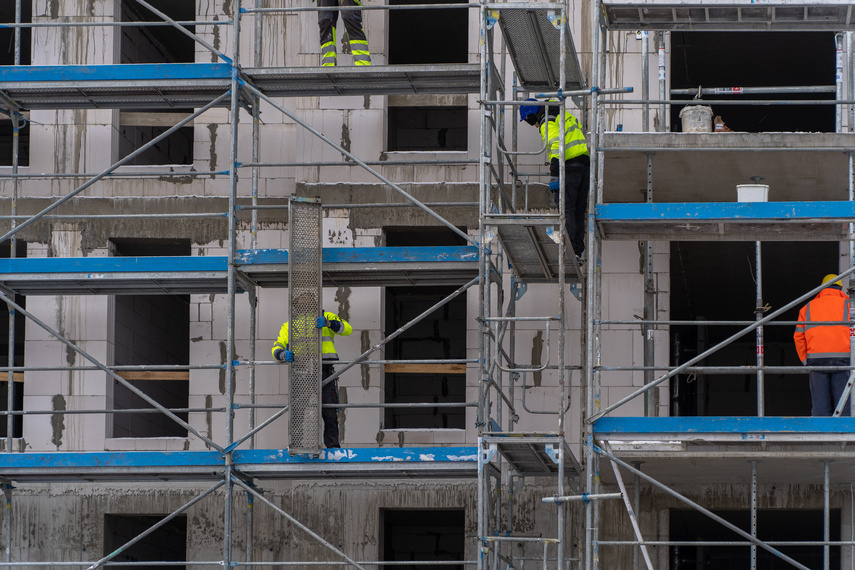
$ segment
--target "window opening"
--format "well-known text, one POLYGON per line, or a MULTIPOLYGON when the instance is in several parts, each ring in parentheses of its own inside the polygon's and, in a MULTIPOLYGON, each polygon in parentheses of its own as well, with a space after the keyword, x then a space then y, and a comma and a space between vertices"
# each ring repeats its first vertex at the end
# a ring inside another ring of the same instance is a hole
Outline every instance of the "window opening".
MULTIPOLYGON (((441 407, 443 403, 465 403, 466 386, 465 365, 459 364, 396 364, 386 366, 385 383, 385 403, 437 403, 437 408, 386 408, 384 422, 385 429, 465 429, 466 408, 460 407, 441 407)), ((386 345, 386 358, 390 360, 463 359, 466 353, 466 297, 464 293, 448 303, 386 345)), ((426 287, 386 287, 385 335, 390 334, 453 292, 455 287, 430 286, 426 287)), ((464 245, 462 238, 445 228, 386 228, 386 244, 391 247, 464 245)))
MULTIPOLYGON (((172 519, 113 558, 109 562, 179 562, 186 561, 187 523, 186 516, 180 515, 172 519)), ((107 514, 104 518, 104 556, 111 554, 131 540, 162 520, 162 516, 119 514, 107 514)), ((182 570, 187 566, 171 564, 134 564, 132 568, 146 570, 182 570)))
MULTIPOLYGON (((0 27, 0 65, 15 65, 15 27, 0 27)), ((20 65, 30 65, 32 61, 31 56, 31 49, 32 27, 22 27, 20 35, 20 65)), ((16 9, 16 2, 12 1, 0 2, 0 23, 11 24, 15 23, 16 9)), ((32 24, 32 8, 30 0, 26 0, 21 3, 21 24, 32 24)))
MULTIPOLYGON (((114 361, 116 365, 189 365, 189 339, 190 295, 115 295, 114 300, 114 361)), ((143 374, 130 375, 130 383, 167 408, 187 408, 189 401, 189 371, 151 371, 143 374)), ((113 413, 113 437, 186 437, 187 430, 161 413, 113 413)), ((191 252, 189 240, 124 240, 118 239, 111 242, 114 254, 121 256, 189 256, 191 252)), ((113 381, 113 409, 140 409, 153 407, 117 381, 113 381)), ((187 422, 187 412, 176 412, 177 416, 187 422)))
MULTIPOLYGON (((25 362, 25 333, 26 319, 20 311, 15 311, 14 366, 23 366, 25 362)), ((0 365, 9 366, 9 308, 7 304, 0 302, 0 365)), ((15 372, 14 379, 13 411, 23 411, 24 384, 24 372, 15 372)), ((3 371, 0 375, 0 410, 8 411, 8 373, 3 371)), ((22 415, 16 415, 13 419, 13 437, 22 437, 22 415)), ((0 258, 9 258, 11 249, 11 239, 0 243, 0 258)), ((16 240, 16 257, 21 258, 26 257, 27 251, 26 243, 21 240, 16 240)), ((0 416, 0 437, 7 437, 7 423, 6 416, 0 416)), ((26 309, 26 297, 21 295, 15 295, 15 302, 26 309)))
MULTIPOLYGON (((195 61, 195 41, 170 25, 146 26, 122 26, 121 51, 121 63, 191 63, 195 61)), ((188 115, 192 113, 194 109, 174 109, 170 110, 147 110, 143 112, 132 112, 124 111, 120 113, 119 155, 124 157, 166 131, 188 115)), ((127 164, 137 165, 193 164, 194 128, 186 125, 127 164)), ((195 21, 195 3, 158 0, 150 3, 156 8, 177 21, 195 21)), ((164 22, 158 16, 132 0, 122 0, 122 20, 128 22, 164 22)), ((195 26, 186 26, 189 31, 194 32, 195 26)))
POLYGON ((467 107, 401 106, 388 106, 388 134, 387 139, 389 151, 467 151, 468 126, 467 122, 468 112, 467 107))
MULTIPOLYGON (((464 561, 465 527, 465 514, 463 509, 415 509, 411 510, 381 509, 381 524, 383 531, 382 543, 383 561, 464 561)), ((464 564, 438 564, 429 567, 444 570, 463 570, 464 564)), ((409 570, 415 570, 423 566, 397 565, 394 567, 409 570)))
MULTIPOLYGON (((439 64, 468 63, 468 9, 389 9, 388 44, 389 64, 439 64), (437 30, 443 30, 438 35, 437 30)), ((425 4, 420 0, 390 0, 390 6, 425 4)), ((431 4, 462 4, 464 0, 439 0, 431 4)))
MULTIPOLYGON (((756 292, 755 275, 755 242, 672 242, 670 258, 671 292, 671 320, 751 321, 755 319, 756 292)), ((763 302, 775 310, 820 284, 822 277, 838 268, 838 242, 762 242, 762 264, 763 302), (794 259, 799 259, 798 271, 793 270, 794 259)), ((671 416, 755 416, 757 408, 756 373, 742 374, 682 374, 671 380, 671 416)), ((807 374, 782 374, 766 373, 765 378, 765 414, 771 416, 809 416, 811 411, 807 374)), ((741 330, 743 326, 671 326, 672 365, 681 364, 741 330)), ((764 327, 764 365, 769 366, 801 366, 793 341, 794 326, 769 326, 764 327)), ((754 334, 750 333, 700 362, 699 366, 723 366, 756 365, 756 343, 754 334)), ((777 320, 797 321, 800 304, 780 316, 777 320)))
MULTIPOLYGON (((758 512, 758 538, 763 541, 823 541, 823 511, 819 509, 800 510, 762 509, 758 512)), ((729 570, 733 568, 749 568, 750 546, 670 546, 670 570, 684 570, 700 568, 707 570, 729 570)), ((670 513, 670 541, 744 541, 745 539, 698 511, 673 509, 670 513)), ((821 568, 823 564, 823 546, 782 546, 774 545, 777 550, 810 568, 821 568)), ((750 510, 718 510, 712 512, 743 530, 750 530, 750 510)), ((793 566, 764 549, 757 548, 757 567, 768 570, 782 570, 793 566)), ((830 541, 840 541, 841 509, 830 509, 830 541)), ((830 568, 840 569, 840 546, 830 546, 830 568)))
MULTIPOLYGON (((731 87, 835 86, 835 48, 834 33, 822 32, 678 32, 671 32, 671 88, 731 87), (765 53, 775 53, 775 58, 756 57, 765 53)), ((835 132, 835 107, 831 105, 712 105, 714 115, 720 115, 727 126, 734 131, 751 132, 835 132)), ((750 95, 736 95, 732 98, 774 100, 835 100, 834 91, 827 93, 797 93, 750 95)), ((681 131, 680 112, 683 106, 671 105, 671 123, 673 131, 681 131)), ((712 99, 725 99, 724 94, 706 97, 712 99)), ((673 99, 692 99, 692 96, 674 96, 673 99)))

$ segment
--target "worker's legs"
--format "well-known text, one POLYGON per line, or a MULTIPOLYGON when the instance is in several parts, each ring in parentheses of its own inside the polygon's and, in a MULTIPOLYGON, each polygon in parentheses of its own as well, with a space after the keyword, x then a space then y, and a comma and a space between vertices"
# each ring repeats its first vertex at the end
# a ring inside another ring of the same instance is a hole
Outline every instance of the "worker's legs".
MULTIPOLYGON (((831 402, 832 396, 830 374, 820 371, 809 371, 809 382, 812 406, 811 416, 830 416, 833 411, 831 402)), ((811 362, 810 365, 821 365, 811 362)))
MULTIPOLYGON (((318 21, 320 37, 321 57, 321 66, 336 66, 335 26, 338 16, 338 11, 326 11, 322 10, 318 12, 318 21)), ((338 0, 317 0, 318 7, 327 7, 338 6, 338 0)))
MULTIPOLYGON (((359 66, 371 66, 370 54, 367 41, 367 37, 364 31, 362 20, 361 11, 341 11, 342 19, 345 25, 353 58, 354 65, 359 66)), ((342 0, 341 6, 361 6, 361 2, 357 0, 342 0)))
MULTIPOLYGON (((832 414, 842 396, 849 378, 849 370, 844 370, 830 373, 830 382, 832 399, 831 403, 832 409, 832 414)), ((842 409, 841 416, 850 416, 850 410, 851 394, 842 409)), ((839 361, 837 365, 848 366, 848 359, 839 361)))
MULTIPOLYGON (((322 408, 322 416, 324 427, 323 439, 325 448, 340 448, 338 421, 336 408, 322 408)), ((337 384, 337 380, 323 386, 322 391, 322 404, 339 404, 337 384)), ((334 369, 332 365, 324 365, 322 376, 324 380, 334 373, 334 369)))
POLYGON ((576 255, 581 256, 585 249, 586 223, 586 214, 589 183, 589 164, 580 162, 567 162, 565 170, 565 222, 567 233, 576 255))

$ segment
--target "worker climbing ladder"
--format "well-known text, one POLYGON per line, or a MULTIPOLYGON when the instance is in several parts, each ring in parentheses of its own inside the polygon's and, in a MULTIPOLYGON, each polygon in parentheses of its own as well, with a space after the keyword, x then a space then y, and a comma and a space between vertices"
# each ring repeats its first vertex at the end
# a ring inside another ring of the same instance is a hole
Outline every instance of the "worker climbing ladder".
POLYGON ((321 329, 317 328, 317 318, 321 313, 321 205, 319 199, 309 199, 292 196, 289 201, 289 245, 288 249, 289 317, 289 348, 294 354, 294 360, 290 367, 289 382, 289 453, 319 455, 321 448, 321 378, 322 366, 321 329))

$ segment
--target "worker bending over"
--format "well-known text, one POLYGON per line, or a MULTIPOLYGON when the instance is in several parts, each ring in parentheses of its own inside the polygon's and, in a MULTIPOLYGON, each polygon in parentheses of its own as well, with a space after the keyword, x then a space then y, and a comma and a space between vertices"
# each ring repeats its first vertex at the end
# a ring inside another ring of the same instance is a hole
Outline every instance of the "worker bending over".
MULTIPOLYGON (((588 148, 580 124, 571 113, 565 112, 564 160, 565 178, 565 222, 566 230, 578 262, 582 264, 582 255, 585 249, 586 226, 585 222, 588 198, 590 163, 588 148)), ((521 105, 520 110, 520 120, 538 128, 544 142, 548 147, 550 175, 549 189, 553 193, 554 203, 558 204, 560 157, 560 115, 558 106, 549 106, 548 113, 543 105, 521 105)), ((527 100, 537 102, 536 98, 527 100)))

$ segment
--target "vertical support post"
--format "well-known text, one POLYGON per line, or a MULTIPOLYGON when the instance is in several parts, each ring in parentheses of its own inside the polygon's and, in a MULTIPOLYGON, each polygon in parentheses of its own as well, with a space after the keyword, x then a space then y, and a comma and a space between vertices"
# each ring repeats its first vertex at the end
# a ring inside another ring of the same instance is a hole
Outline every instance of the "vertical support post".
MULTIPOLYGON (((850 300, 850 314, 848 317, 850 321, 849 325, 850 333, 850 364, 855 361, 855 319, 851 308, 853 303, 853 297, 855 297, 855 280, 850 276, 848 282, 848 292, 850 300)), ((855 201, 855 153, 851 152, 848 155, 848 199, 850 202, 855 201)), ((852 238, 855 234, 855 223, 849 223, 849 238, 848 242, 849 252, 849 268, 855 266, 855 242, 852 238)), ((849 397, 850 415, 852 415, 855 408, 853 401, 855 398, 849 397)), ((855 378, 855 370, 850 372, 847 384, 851 384, 855 378)), ((854 64, 850 60, 850 67, 854 64)))
POLYGON ((642 132, 649 132, 649 120, 650 106, 648 102, 649 98, 649 31, 642 31, 641 36, 642 48, 641 46, 642 56, 642 79, 641 90, 642 100, 646 101, 642 105, 642 132))
MULTIPOLYGON (((644 286, 644 296, 643 319, 647 321, 654 320, 656 315, 655 308, 655 286, 653 276, 653 244, 650 240, 641 242, 644 286)), ((645 386, 654 380, 654 370, 648 369, 654 365, 654 326, 645 323, 641 328, 643 337, 643 366, 646 368, 643 373, 645 386)), ((649 417, 658 415, 658 390, 645 392, 644 398, 645 416, 649 417)), ((647 203, 652 203, 653 181, 653 164, 652 153, 647 153, 647 184, 645 198, 647 203)))
MULTIPOLYGON (((757 539, 757 515, 758 499, 757 476, 757 460, 751 460, 751 476, 750 491, 751 495, 750 500, 750 533, 753 538, 757 539)), ((750 570, 757 570, 757 546, 753 542, 750 547, 750 570)))
POLYGON ((851 102, 855 99, 855 40, 853 40, 853 32, 846 32, 847 60, 848 91, 847 98, 850 102, 848 105, 848 118, 849 132, 855 132, 855 103, 851 102))
MULTIPOLYGON (((634 478, 633 487, 634 491, 633 498, 633 506, 635 513, 640 513, 640 498, 641 478, 636 474, 634 474, 634 478)), ((633 548, 633 570, 638 570, 640 561, 639 559, 640 545, 635 545, 633 548)), ((643 462, 633 462, 633 466, 640 471, 643 462)))
MULTIPOLYGON (((5 517, 4 515, 6 535, 5 559, 8 564, 12 562, 11 550, 12 546, 12 492, 14 488, 9 480, 0 480, 3 485, 3 490, 5 498, 5 517)), ((12 566, 6 566, 7 570, 11 570, 12 566)))
POLYGON ((830 460, 823 460, 824 469, 823 492, 823 540, 825 544, 823 546, 823 570, 830 570, 830 545, 828 544, 830 540, 830 460))
MULTIPOLYGON (((12 124, 12 170, 13 178, 12 182, 11 217, 11 228, 13 232, 17 224, 16 220, 17 210, 17 200, 19 189, 19 179, 17 175, 19 171, 20 115, 16 110, 9 114, 12 124)), ((6 452, 11 453, 12 451, 15 416, 10 413, 14 410, 15 395, 14 378, 14 372, 9 369, 7 377, 7 409, 9 413, 6 417, 7 434, 6 439, 6 452)), ((12 306, 8 305, 8 366, 12 367, 15 363, 15 339, 16 335, 15 324, 17 312, 12 306)), ((13 233, 10 238, 10 249, 9 258, 17 258, 17 234, 13 233)), ((20 19, 20 0, 19 1, 15 18, 20 19)), ((18 44, 16 40, 16 56, 19 59, 18 44)), ((16 28, 16 34, 19 33, 20 28, 16 28)))
MULTIPOLYGON (((662 102, 666 100, 666 70, 665 41, 664 32, 659 31, 658 34, 659 47, 658 45, 658 69, 659 91, 659 98, 662 102)), ((667 119, 668 107, 664 102, 660 104, 660 119, 658 127, 658 132, 666 132, 667 128, 667 119)))
MULTIPOLYGON (((764 371, 762 368, 764 364, 764 341, 763 328, 762 324, 755 329, 757 377, 757 416, 762 418, 765 414, 765 394, 764 371)), ((763 301, 762 276, 762 250, 761 241, 755 242, 755 266, 756 298, 755 319, 758 321, 764 317, 763 301)))
MULTIPOLYGON (((835 60, 835 96, 838 103, 843 100, 843 34, 838 32, 835 36, 836 55, 835 60)), ((839 133, 843 132, 843 107, 840 103, 835 106, 835 132, 839 133)))
MULTIPOLYGON (((226 444, 230 445, 234 439, 235 348, 235 336, 236 260, 237 224, 236 217, 238 176, 237 172, 238 158, 238 130, 240 109, 239 104, 240 85, 238 76, 240 61, 240 22, 241 4, 240 0, 235 0, 232 31, 233 45, 231 80, 230 135, 229 194, 228 229, 228 289, 226 368, 226 444)), ((225 475, 224 520, 224 566, 229 567, 232 562, 233 486, 231 478, 231 452, 228 457, 228 464, 225 475)))

